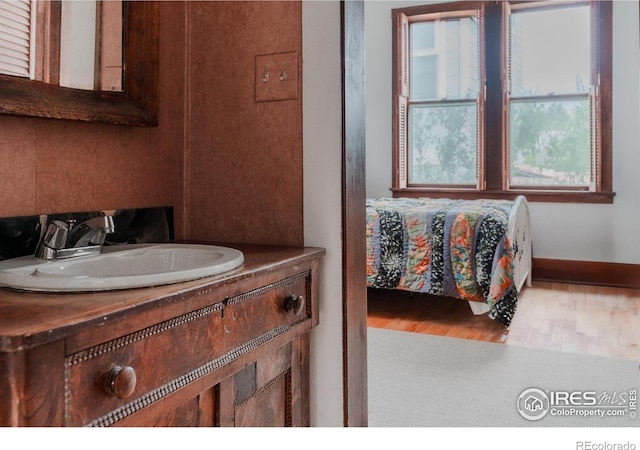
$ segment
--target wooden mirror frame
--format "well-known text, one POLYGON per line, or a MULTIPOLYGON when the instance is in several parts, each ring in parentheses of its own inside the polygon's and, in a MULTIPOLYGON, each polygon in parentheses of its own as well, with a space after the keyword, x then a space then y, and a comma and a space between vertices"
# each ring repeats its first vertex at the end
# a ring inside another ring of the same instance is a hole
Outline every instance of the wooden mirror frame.
POLYGON ((92 91, 67 88, 7 75, 0 75, 0 113, 12 115, 108 123, 135 126, 158 126, 158 106, 159 14, 157 1, 123 1, 123 49, 124 55, 123 92, 92 91))

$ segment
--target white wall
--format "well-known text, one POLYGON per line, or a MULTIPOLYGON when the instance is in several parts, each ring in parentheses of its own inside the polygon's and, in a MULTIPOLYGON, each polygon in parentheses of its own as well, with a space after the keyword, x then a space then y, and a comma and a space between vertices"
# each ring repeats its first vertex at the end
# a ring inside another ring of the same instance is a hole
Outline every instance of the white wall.
MULTIPOLYGON (((545 258, 640 264, 640 51, 638 23, 638 1, 615 0, 613 10, 613 177, 616 196, 612 205, 539 203, 530 203, 531 208, 534 257, 545 258)), ((365 6, 365 17, 367 104, 367 196, 390 196, 391 170, 391 8, 424 4, 430 2, 380 1, 366 1, 365 6)))
POLYGON ((340 5, 337 1, 305 1, 302 8, 303 52, 303 89, 304 227, 305 245, 324 247, 327 252, 321 264, 320 279, 320 325, 311 332, 311 426, 341 427, 343 423, 342 346, 342 259, 341 222, 342 147, 341 128, 341 70, 340 5))

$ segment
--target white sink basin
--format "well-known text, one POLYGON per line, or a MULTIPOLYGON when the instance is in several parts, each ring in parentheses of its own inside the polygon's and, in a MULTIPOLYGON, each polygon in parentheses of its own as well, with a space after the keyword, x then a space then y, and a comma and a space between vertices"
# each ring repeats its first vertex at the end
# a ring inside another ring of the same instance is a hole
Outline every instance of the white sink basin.
POLYGON ((45 260, 29 256, 0 261, 0 286, 29 291, 64 292, 99 291, 144 287, 176 283, 220 274, 234 269, 243 264, 244 257, 241 251, 232 248, 209 245, 166 243, 168 244, 144 244, 105 246, 100 255, 57 260, 45 260))

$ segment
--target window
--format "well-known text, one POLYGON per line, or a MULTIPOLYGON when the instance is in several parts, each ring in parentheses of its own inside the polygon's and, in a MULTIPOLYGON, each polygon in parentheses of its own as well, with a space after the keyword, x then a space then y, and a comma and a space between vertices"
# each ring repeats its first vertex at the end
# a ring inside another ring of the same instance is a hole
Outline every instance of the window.
POLYGON ((33 65, 32 56, 30 50, 32 38, 32 20, 31 3, 27 0, 10 2, 6 1, 0 2, 0 73, 16 76, 33 78, 33 65))
POLYGON ((546 2, 456 2, 393 10, 394 36, 394 161, 393 192, 406 196, 440 196, 510 198, 523 194, 535 201, 611 202, 613 197, 611 174, 611 2, 585 1, 546 2))
POLYGON ((0 75, 10 75, 76 89, 111 91, 122 91, 123 64, 122 43, 122 25, 123 13, 122 2, 114 0, 100 2, 48 0, 0 0, 0 75))
POLYGON ((59 39, 60 27, 61 1, 55 1, 13 0, 15 1, 0 0, 0 74, 22 77, 57 85, 59 81, 59 69, 60 47, 59 39))

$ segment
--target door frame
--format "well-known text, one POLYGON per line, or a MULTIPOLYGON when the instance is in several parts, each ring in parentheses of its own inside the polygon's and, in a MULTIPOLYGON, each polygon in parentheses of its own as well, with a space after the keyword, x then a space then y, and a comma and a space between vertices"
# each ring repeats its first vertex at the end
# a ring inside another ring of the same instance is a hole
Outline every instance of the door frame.
POLYGON ((342 95, 342 225, 343 239, 342 243, 343 299, 343 400, 344 426, 368 426, 367 363, 367 326, 365 220, 366 185, 365 170, 365 116, 364 1, 360 0, 341 0, 342 95))

